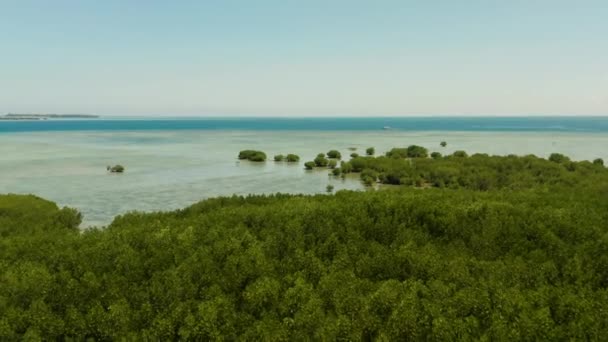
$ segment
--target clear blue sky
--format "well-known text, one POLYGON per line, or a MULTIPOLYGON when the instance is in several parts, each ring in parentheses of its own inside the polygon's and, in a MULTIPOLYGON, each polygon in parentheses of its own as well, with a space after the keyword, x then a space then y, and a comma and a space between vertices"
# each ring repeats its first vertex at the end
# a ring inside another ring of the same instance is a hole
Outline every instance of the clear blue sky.
POLYGON ((112 115, 490 115, 583 115, 608 115, 608 1, 518 0, 439 1, 275 0, 220 1, 52 0, 0 0, 0 112, 94 113, 112 115))

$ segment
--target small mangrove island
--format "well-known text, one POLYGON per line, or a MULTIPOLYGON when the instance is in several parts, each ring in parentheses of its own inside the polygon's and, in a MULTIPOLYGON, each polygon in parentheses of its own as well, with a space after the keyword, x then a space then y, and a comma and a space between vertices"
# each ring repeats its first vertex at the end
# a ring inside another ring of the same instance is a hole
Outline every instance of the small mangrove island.
POLYGON ((109 165, 106 167, 107 171, 111 172, 112 173, 122 173, 126 170, 125 169, 122 165, 118 164, 119 165, 109 166, 109 165))
POLYGON ((266 161, 267 157, 265 153, 261 151, 253 150, 243 150, 239 152, 238 159, 243 160, 247 160, 257 162, 261 162, 266 161))
POLYGON ((294 154, 288 154, 286 155, 280 154, 274 156, 274 161, 278 162, 282 162, 285 161, 289 163, 299 162, 300 158, 298 155, 294 154))

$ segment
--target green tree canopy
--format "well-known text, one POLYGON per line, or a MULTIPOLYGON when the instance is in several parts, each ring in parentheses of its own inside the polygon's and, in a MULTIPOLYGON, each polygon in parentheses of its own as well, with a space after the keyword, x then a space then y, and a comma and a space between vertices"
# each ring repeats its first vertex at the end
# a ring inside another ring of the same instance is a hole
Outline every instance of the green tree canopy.
POLYGON ((386 155, 387 157, 396 158, 424 158, 428 157, 428 150, 422 146, 412 145, 406 148, 394 148, 387 152, 386 155))
POLYGON ((329 162, 330 161, 326 158, 325 158, 324 154, 318 154, 316 158, 314 160, 315 165, 318 167, 324 167, 328 166, 329 162))
POLYGON ((340 159, 341 157, 341 153, 339 151, 335 150, 329 150, 331 151, 327 152, 327 157, 329 158, 336 159, 340 159))
POLYGON ((244 150, 239 152, 238 159, 242 159, 241 160, 245 159, 250 161, 261 162, 266 160, 267 158, 266 154, 264 152, 255 150, 244 150))
POLYGON ((299 162, 300 158, 298 155, 294 154, 287 154, 286 159, 287 162, 299 162))

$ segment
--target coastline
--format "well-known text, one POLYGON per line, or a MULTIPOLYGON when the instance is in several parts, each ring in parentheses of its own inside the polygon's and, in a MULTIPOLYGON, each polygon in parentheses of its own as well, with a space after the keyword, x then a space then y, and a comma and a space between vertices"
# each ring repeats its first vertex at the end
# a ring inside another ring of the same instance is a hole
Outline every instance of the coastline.
POLYGON ((41 121, 61 119, 65 120, 74 119, 97 119, 101 117, 97 115, 85 114, 21 114, 9 113, 4 115, 0 115, 0 121, 41 121))
POLYGON ((574 160, 608 159, 608 154, 604 147, 608 145, 608 135, 594 132, 499 132, 477 131, 342 131, 178 130, 140 131, 53 131, 0 133, 0 152, 4 162, 0 164, 0 188, 5 192, 25 194, 32 193, 64 205, 80 208, 85 216, 85 224, 104 225, 117 215, 134 210, 147 212, 180 208, 209 197, 237 194, 288 193, 323 194, 329 183, 338 191, 343 189, 358 190, 363 188, 358 179, 348 177, 344 180, 329 178, 326 171, 305 172, 303 163, 314 158, 317 153, 338 149, 344 157, 350 155, 349 147, 356 147, 358 154, 373 146, 379 155, 394 147, 401 147, 416 144, 446 154, 463 149, 471 153, 487 153, 492 155, 531 154, 547 158, 550 153, 557 152, 570 156, 574 160), (301 158, 297 165, 269 162, 261 164, 237 163, 237 152, 248 148, 265 151, 269 156, 288 153, 298 154, 301 158), (127 169, 127 173, 114 177, 107 174, 106 165, 123 164, 127 169), (443 148, 438 144, 445 139, 447 147, 443 148))

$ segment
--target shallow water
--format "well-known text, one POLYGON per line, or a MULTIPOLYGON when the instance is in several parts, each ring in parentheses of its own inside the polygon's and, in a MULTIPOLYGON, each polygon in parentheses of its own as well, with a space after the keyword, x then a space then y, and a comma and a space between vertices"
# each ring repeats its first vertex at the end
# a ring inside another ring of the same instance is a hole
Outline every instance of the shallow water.
POLYGON ((313 158, 319 153, 338 148, 345 157, 351 153, 348 147, 357 147, 360 154, 364 154, 365 148, 373 146, 381 153, 395 146, 422 145, 433 151, 448 153, 458 150, 502 155, 509 154, 534 154, 545 157, 554 152, 561 152, 577 160, 601 157, 608 160, 608 135, 599 133, 519 132, 493 132, 371 131, 262 131, 175 130, 171 131, 87 131, 8 133, 0 134, 0 193, 31 193, 56 202, 60 205, 78 208, 84 215, 83 226, 106 225, 117 215, 134 210, 153 211, 181 208, 205 198, 220 195, 287 192, 292 193, 324 193, 327 184, 333 184, 336 189, 364 189, 356 179, 343 180, 328 176, 328 170, 305 171, 302 163, 313 158), (301 155, 301 162, 295 165, 275 162, 255 163, 236 160, 237 152, 244 149, 259 149, 266 152, 271 161, 274 154, 295 153, 301 155), (125 174, 111 174, 106 171, 106 165, 123 164, 126 168, 125 174), (449 143, 446 149, 438 146, 443 139, 449 143))

